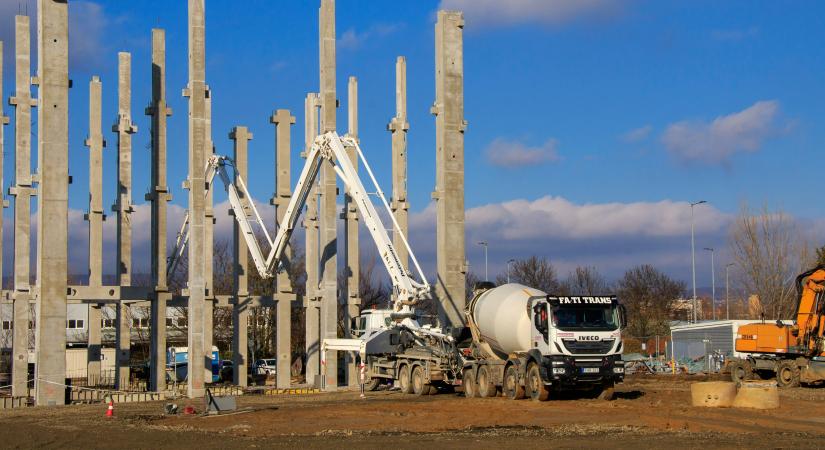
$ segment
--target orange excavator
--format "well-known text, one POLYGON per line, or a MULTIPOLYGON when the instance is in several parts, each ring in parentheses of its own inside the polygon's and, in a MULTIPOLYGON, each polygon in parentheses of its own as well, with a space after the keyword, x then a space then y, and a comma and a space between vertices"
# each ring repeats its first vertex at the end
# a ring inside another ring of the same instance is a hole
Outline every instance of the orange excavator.
POLYGON ((798 302, 796 322, 790 326, 779 321, 772 323, 755 323, 742 326, 738 329, 735 346, 737 352, 749 354, 746 358, 733 359, 730 366, 733 382, 753 379, 758 375, 762 378, 775 377, 779 387, 797 387, 800 383, 813 384, 825 381, 825 265, 820 265, 797 276, 796 286, 798 302))

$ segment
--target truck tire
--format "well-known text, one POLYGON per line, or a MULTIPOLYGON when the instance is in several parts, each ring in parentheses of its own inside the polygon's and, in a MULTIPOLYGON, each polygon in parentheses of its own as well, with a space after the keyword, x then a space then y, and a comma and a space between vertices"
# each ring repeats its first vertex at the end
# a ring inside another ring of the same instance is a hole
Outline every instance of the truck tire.
POLYGON ((543 382, 540 375, 540 371, 538 365, 534 362, 528 366, 527 375, 527 379, 528 393, 533 401, 547 401, 550 397, 550 390, 543 382))
POLYGON ((794 360, 781 360, 776 367, 776 378, 777 386, 781 388, 785 388, 798 387, 800 383, 800 369, 794 360))
POLYGON ((411 380, 411 374, 409 365, 404 364, 400 369, 398 378, 400 387, 402 393, 407 394, 412 394, 413 392, 411 380))
POLYGON ((731 374, 731 378, 733 382, 738 383, 749 380, 753 379, 754 375, 752 365, 747 360, 737 359, 732 361, 730 366, 731 374))
POLYGON ((435 385, 429 384, 425 385, 425 387, 428 388, 427 392, 424 394, 427 395, 435 395, 439 393, 438 389, 435 385))
POLYGON ((376 391, 383 381, 383 379, 379 378, 371 378, 365 385, 365 390, 370 391, 376 391))
POLYGON ((478 389, 474 372, 472 368, 465 370, 463 374, 463 383, 464 393, 466 398, 472 398, 478 396, 478 389))
POLYGON ((411 379, 412 389, 414 394, 420 396, 424 395, 428 395, 429 391, 429 387, 424 381, 424 373, 423 369, 419 364, 412 369, 411 375, 411 379))
POLYGON ((479 397, 486 398, 496 397, 497 393, 497 390, 495 385, 492 380, 490 369, 488 366, 483 365, 479 368, 477 380, 479 397))
POLYGON ((518 372, 516 366, 511 365, 511 366, 507 368, 503 385, 503 393, 512 400, 525 399, 525 387, 518 382, 518 372))
POLYGON ((612 383, 607 383, 602 387, 600 391, 596 397, 598 400, 611 401, 615 399, 615 385, 612 383))

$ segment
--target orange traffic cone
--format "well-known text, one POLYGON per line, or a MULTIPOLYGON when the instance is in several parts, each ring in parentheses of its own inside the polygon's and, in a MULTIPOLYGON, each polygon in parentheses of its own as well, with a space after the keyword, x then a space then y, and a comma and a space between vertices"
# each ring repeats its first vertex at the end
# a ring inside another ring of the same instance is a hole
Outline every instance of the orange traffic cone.
POLYGON ((114 415, 113 400, 110 398, 108 402, 108 406, 106 414, 106 417, 113 417, 114 415))

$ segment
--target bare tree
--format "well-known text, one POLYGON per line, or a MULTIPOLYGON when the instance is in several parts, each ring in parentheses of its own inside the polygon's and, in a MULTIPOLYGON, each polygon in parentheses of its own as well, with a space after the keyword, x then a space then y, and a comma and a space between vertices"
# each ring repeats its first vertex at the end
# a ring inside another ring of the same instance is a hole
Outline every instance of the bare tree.
POLYGON ((657 334, 666 334, 669 330, 669 322, 671 318, 675 301, 685 293, 685 283, 673 280, 650 265, 641 265, 628 270, 617 283, 617 293, 628 311, 628 322, 627 333, 631 336, 643 338, 657 334))
POLYGON ((810 254, 806 240, 791 217, 781 211, 771 212, 766 205, 760 211, 752 211, 744 204, 731 230, 730 241, 731 252, 738 269, 739 281, 747 292, 758 296, 761 307, 760 315, 773 319, 789 317, 795 310, 795 289, 793 283, 796 275, 814 263, 814 259, 810 254))
MULTIPOLYGON (((556 269, 548 259, 544 257, 532 256, 526 259, 515 260, 511 265, 510 274, 510 282, 519 283, 545 292, 549 294, 565 294, 562 291, 562 284, 559 282, 556 269)), ((499 275, 496 280, 497 284, 501 285, 507 281, 505 276, 499 275)))
POLYGON ((605 294, 610 288, 606 280, 598 271, 594 266, 578 266, 574 271, 569 274, 567 278, 562 284, 562 291, 570 295, 592 295, 605 294))

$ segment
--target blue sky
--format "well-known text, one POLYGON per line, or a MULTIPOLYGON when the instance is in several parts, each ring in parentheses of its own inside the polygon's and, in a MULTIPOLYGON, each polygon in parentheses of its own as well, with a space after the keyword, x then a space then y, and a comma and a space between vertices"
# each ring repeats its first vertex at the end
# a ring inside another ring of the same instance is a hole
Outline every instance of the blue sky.
MULTIPOLYGON (((696 210, 697 247, 717 247, 717 267, 724 267, 729 227, 742 202, 785 210, 813 231, 812 242, 822 243, 822 220, 825 205, 814 201, 820 178, 814 175, 825 134, 819 123, 825 115, 825 59, 819 57, 825 36, 825 6, 821 2, 585 0, 459 0, 390 2, 343 0, 337 1, 339 131, 346 131, 346 77, 358 76, 361 147, 389 193, 390 136, 385 127, 394 113, 394 61, 401 54, 408 59, 409 187, 413 216, 412 242, 427 267, 434 267, 434 218, 429 201, 435 178, 434 119, 428 112, 434 98, 434 18, 439 6, 465 10, 465 73, 467 249, 472 271, 483 272, 483 257, 477 240, 490 240, 491 272, 503 270, 507 259, 536 253, 550 257, 564 273, 577 264, 594 265, 613 279, 633 264, 650 263, 687 282, 690 274, 689 200, 705 199, 712 203, 696 210)), ((213 92, 213 137, 219 153, 231 154, 230 128, 246 124, 255 135, 249 151, 254 164, 248 182, 256 199, 269 199, 274 189, 274 126, 267 121, 273 110, 286 107, 298 118, 293 130, 293 174, 298 175, 303 138, 303 100, 306 93, 318 89, 317 1, 207 1, 207 80, 213 92)), ((104 130, 109 130, 116 113, 117 51, 132 52, 133 119, 140 129, 134 137, 134 202, 140 205, 149 184, 149 120, 142 114, 150 93, 150 29, 157 26, 167 29, 168 100, 175 113, 169 121, 169 177, 176 209, 185 208, 186 194, 179 186, 186 174, 187 104, 180 94, 187 81, 186 1, 70 1, 71 27, 70 170, 75 182, 69 189, 75 261, 85 265, 85 223, 80 219, 87 206, 87 99, 89 77, 99 75, 104 83, 104 130)), ((6 98, 13 91, 13 16, 25 1, 7 0, 0 7, 0 40, 5 41, 3 87, 6 98)), ((108 146, 104 153, 104 206, 112 205, 115 187, 116 135, 106 131, 108 146)), ((5 133, 5 187, 12 181, 13 110, 4 99, 4 111, 12 120, 5 133)), ((147 265, 146 237, 138 232, 135 254, 136 272, 147 265)), ((699 284, 710 284, 709 260, 701 252, 696 256, 699 284)), ((5 211, 5 268, 10 268, 10 208, 5 211)), ((107 250, 114 238, 111 219, 106 226, 107 250)))

